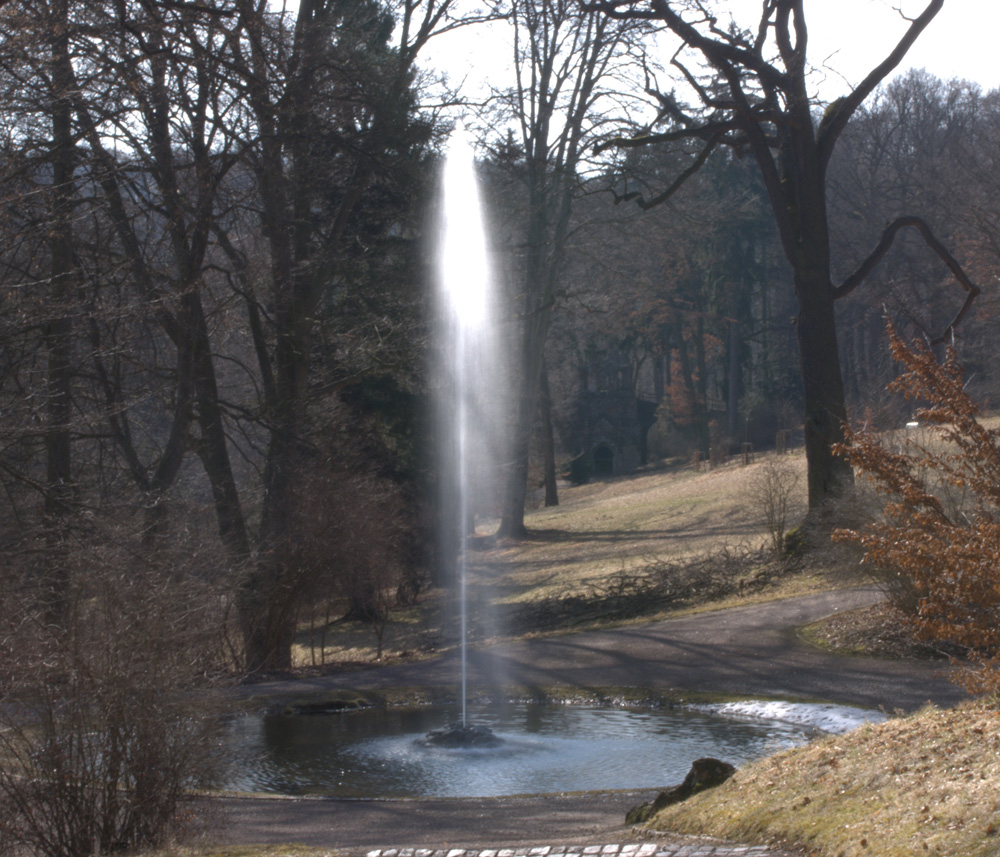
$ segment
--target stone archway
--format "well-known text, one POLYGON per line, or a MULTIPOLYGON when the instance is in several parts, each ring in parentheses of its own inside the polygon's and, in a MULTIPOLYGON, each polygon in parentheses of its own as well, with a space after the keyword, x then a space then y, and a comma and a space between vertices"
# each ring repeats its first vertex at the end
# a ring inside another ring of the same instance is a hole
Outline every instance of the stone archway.
POLYGON ((614 463, 615 456, 613 448, 606 442, 600 442, 593 450, 592 454, 593 466, 592 471, 594 476, 598 478, 605 477, 609 477, 614 475, 614 463))

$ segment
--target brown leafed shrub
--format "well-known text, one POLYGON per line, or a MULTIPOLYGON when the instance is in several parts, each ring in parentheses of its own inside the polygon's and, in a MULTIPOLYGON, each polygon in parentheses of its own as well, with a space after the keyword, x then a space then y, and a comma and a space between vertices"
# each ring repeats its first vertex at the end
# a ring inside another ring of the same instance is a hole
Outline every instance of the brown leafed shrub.
POLYGON ((890 324, 889 332, 892 357, 903 365, 903 372, 888 388, 920 404, 913 415, 923 428, 890 445, 873 425, 847 432, 847 442, 837 450, 887 498, 882 519, 862 529, 839 531, 838 537, 858 542, 865 551, 865 562, 911 582, 918 599, 914 624, 921 637, 966 649, 970 669, 961 672, 957 679, 974 692, 994 693, 1000 690, 1000 433, 981 424, 979 410, 963 388, 963 371, 954 348, 949 348, 944 362, 939 362, 930 348, 919 340, 907 346, 890 324))

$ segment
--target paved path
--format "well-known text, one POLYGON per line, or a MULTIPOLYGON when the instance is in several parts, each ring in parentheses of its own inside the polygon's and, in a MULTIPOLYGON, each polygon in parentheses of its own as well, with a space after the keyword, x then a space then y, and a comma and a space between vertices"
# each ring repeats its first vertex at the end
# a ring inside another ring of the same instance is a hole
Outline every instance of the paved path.
MULTIPOLYGON (((482 687, 513 685, 580 692, 609 687, 635 686, 665 691, 715 691, 749 696, 779 696, 912 711, 928 701, 951 706, 964 696, 940 674, 946 668, 940 664, 833 655, 812 649, 798 638, 796 628, 839 611, 872 604, 881 597, 873 589, 857 588, 678 618, 627 628, 508 642, 470 653, 471 685, 482 687)), ((776 857, 784 852, 756 847, 674 837, 627 851, 604 852, 607 843, 625 843, 636 835, 622 823, 627 809, 654 796, 650 793, 616 793, 488 799, 357 801, 290 799, 227 799, 216 802, 224 825, 213 832, 213 840, 237 844, 296 842, 378 857, 542 857, 530 849, 550 848, 544 857, 724 857, 776 857)), ((242 696, 312 692, 342 688, 435 687, 454 688, 458 676, 457 657, 449 655, 433 661, 347 672, 313 679, 258 684, 233 691, 242 696)))
POLYGON ((762 846, 751 847, 704 837, 661 835, 628 827, 623 822, 628 809, 655 796, 655 791, 590 794, 555 794, 509 798, 477 799, 343 800, 324 798, 228 798, 214 801, 218 823, 211 825, 208 840, 212 845, 295 844, 320 848, 334 848, 347 857, 565 857, 769 857, 786 857, 787 852, 762 846))
MULTIPOLYGON (((875 603, 882 596, 872 588, 861 587, 670 619, 618 629, 511 641, 469 653, 470 686, 482 688, 516 686, 541 689, 562 688, 584 692, 592 688, 633 686, 658 690, 701 691, 825 700, 893 711, 913 711, 928 701, 950 706, 964 697, 960 690, 942 676, 945 664, 853 657, 826 653, 804 644, 795 629, 836 612, 875 603)), ((434 661, 358 670, 309 679, 251 685, 235 691, 244 695, 303 693, 341 688, 372 689, 399 687, 455 688, 459 671, 457 654, 451 653, 434 661)))
POLYGON ((366 853, 366 857, 723 857, 765 857, 777 853, 765 846, 735 845, 702 840, 683 843, 641 843, 582 846, 550 846, 492 849, 388 849, 377 849, 366 853))

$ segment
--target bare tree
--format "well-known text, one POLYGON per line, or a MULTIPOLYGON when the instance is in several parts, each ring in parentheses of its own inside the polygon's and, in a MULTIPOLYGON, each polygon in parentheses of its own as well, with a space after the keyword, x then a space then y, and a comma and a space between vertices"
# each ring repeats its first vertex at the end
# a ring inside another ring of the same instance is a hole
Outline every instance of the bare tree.
POLYGON ((886 227, 874 250, 837 286, 832 281, 829 225, 827 215, 827 170, 835 148, 850 119, 883 79, 897 66, 943 5, 943 0, 932 0, 909 23, 902 38, 856 87, 830 104, 818 123, 808 88, 808 31, 803 0, 765 0, 759 21, 753 30, 721 27, 708 2, 681 3, 670 0, 600 0, 587 6, 617 19, 661 22, 717 74, 718 85, 706 86, 677 53, 672 63, 701 101, 701 110, 689 110, 671 93, 658 92, 662 133, 642 133, 616 142, 625 147, 699 140, 703 147, 688 169, 655 198, 638 197, 647 206, 668 198, 721 145, 752 155, 762 175, 784 253, 791 267, 798 311, 796 320, 804 401, 809 505, 815 509, 853 479, 849 463, 834 454, 831 447, 842 440, 846 415, 833 303, 859 286, 886 253, 901 228, 916 228, 931 250, 947 264, 968 295, 963 305, 944 327, 949 332, 968 311, 978 291, 924 221, 912 216, 899 217, 886 227))
POLYGON ((72 511, 145 518, 146 548, 164 552, 184 527, 226 548, 225 569, 250 570, 232 593, 243 639, 237 654, 251 671, 289 666, 302 558, 302 525, 295 511, 327 409, 375 356, 357 343, 377 339, 387 328, 355 308, 371 296, 357 294, 374 245, 388 256, 386 234, 401 224, 434 130, 416 100, 416 54, 434 33, 454 26, 450 0, 342 3, 308 0, 294 13, 272 11, 268 3, 228 0, 187 3, 20 0, 0 6, 0 91, 4 100, 0 258, 0 330, 6 339, 0 361, 0 480, 5 544, 27 523, 37 531, 72 499, 72 511), (346 348, 323 338, 332 318, 353 313, 356 324, 346 348), (195 509, 215 511, 215 533, 209 535, 195 509))
POLYGON ((433 35, 451 27, 452 0, 405 0, 392 6, 367 1, 347 7, 329 0, 303 0, 293 17, 273 14, 258 1, 234 0, 238 15, 227 44, 241 92, 253 115, 245 145, 254 169, 267 257, 262 294, 246 293, 252 328, 262 387, 267 430, 257 562, 242 586, 238 605, 250 671, 288 668, 294 627, 294 582, 299 572, 300 534, 294 513, 298 475, 308 471, 312 411, 321 394, 314 387, 313 344, 319 303, 337 283, 354 252, 365 195, 400 159, 426 141, 430 128, 417 119, 413 85, 417 55, 433 35), (394 27, 399 41, 389 44, 394 27))
MULTIPOLYGON (((991 279, 997 258, 997 228, 1000 209, 996 204, 995 157, 1000 93, 983 93, 976 84, 961 80, 942 81, 923 71, 914 70, 891 81, 864 104, 846 131, 830 168, 829 179, 834 257, 845 271, 858 264, 864 236, 875 233, 899 211, 926 211, 933 229, 961 249, 963 266, 975 283, 991 279)), ((940 286, 950 274, 935 255, 929 258, 919 238, 902 236, 872 275, 863 295, 858 291, 837 308, 849 404, 852 397, 876 408, 880 405, 905 409, 903 404, 881 394, 896 370, 889 357, 884 317, 887 311, 901 331, 934 339, 936 319, 946 315, 955 297, 940 286)), ((991 374, 984 370, 995 354, 990 292, 981 296, 962 326, 961 352, 978 396, 990 393, 991 374)))
POLYGON ((515 382, 513 444, 499 530, 501 537, 522 538, 526 533, 524 521, 532 430, 538 407, 545 346, 563 267, 574 199, 580 194, 580 174, 589 147, 602 138, 608 117, 601 109, 612 95, 636 43, 637 25, 631 22, 615 22, 602 15, 581 10, 573 0, 514 0, 509 7, 514 30, 516 84, 503 100, 519 126, 523 163, 525 210, 518 230, 523 251, 520 278, 520 340, 514 364, 515 382))

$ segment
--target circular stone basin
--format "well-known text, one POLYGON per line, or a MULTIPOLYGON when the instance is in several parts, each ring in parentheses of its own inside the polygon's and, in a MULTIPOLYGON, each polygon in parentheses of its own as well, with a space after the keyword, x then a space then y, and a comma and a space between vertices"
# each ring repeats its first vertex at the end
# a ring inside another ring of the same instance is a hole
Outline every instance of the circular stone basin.
POLYGON ((344 797, 488 797, 568 791, 661 788, 681 782, 694 759, 712 756, 737 765, 809 740, 815 729, 774 721, 749 722, 690 710, 638 710, 559 705, 510 704, 469 709, 468 722, 489 727, 502 742, 492 747, 453 748, 427 745, 426 734, 456 720, 454 709, 437 707, 376 709, 319 715, 273 715, 238 717, 228 725, 226 740, 233 767, 226 790, 294 795, 311 794, 344 797))

